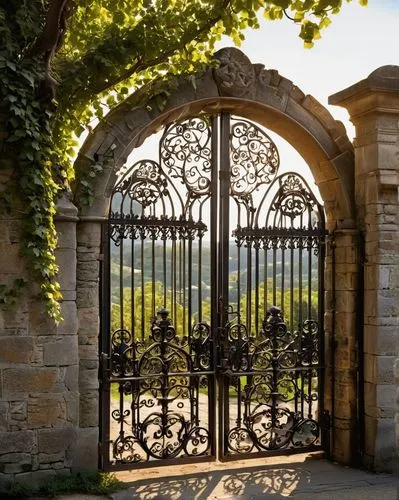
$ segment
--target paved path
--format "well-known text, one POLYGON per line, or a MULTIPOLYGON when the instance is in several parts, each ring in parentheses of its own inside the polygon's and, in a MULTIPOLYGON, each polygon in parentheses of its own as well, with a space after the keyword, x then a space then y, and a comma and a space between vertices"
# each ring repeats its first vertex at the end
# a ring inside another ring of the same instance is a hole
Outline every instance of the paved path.
POLYGON ((399 477, 386 474, 374 474, 333 464, 323 459, 315 459, 305 455, 292 456, 263 460, 177 466, 172 466, 154 469, 147 469, 118 473, 118 478, 130 484, 128 489, 112 495, 113 500, 234 500, 249 499, 276 500, 280 498, 294 498, 298 500, 399 500, 399 477))

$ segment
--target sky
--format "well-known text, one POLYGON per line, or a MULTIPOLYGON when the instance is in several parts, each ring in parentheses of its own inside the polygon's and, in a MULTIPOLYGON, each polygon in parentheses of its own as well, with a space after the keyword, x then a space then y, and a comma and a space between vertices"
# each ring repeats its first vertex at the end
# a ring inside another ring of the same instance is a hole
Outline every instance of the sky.
MULTIPOLYGON (((263 63, 267 69, 276 69, 283 76, 291 80, 304 92, 312 95, 331 111, 334 117, 343 121, 351 138, 355 132, 348 119, 348 114, 345 110, 335 106, 328 106, 328 96, 342 90, 366 77, 378 67, 389 64, 399 64, 399 0, 369 0, 368 7, 361 7, 356 0, 349 4, 344 1, 340 15, 332 16, 332 24, 322 32, 322 38, 316 41, 313 49, 304 49, 302 41, 298 36, 299 27, 287 19, 273 22, 262 19, 261 30, 247 30, 246 38, 240 49, 255 63, 263 63)), ((224 41, 224 45, 231 45, 231 42, 224 41)))
MULTIPOLYGON (((322 32, 322 38, 316 41, 313 49, 304 49, 302 40, 298 37, 299 27, 287 19, 271 22, 262 18, 260 30, 246 30, 246 39, 240 48, 249 58, 252 63, 263 63, 267 69, 276 69, 283 76, 289 79, 306 94, 310 94, 329 110, 335 119, 344 122, 349 138, 353 139, 355 132, 346 110, 340 107, 328 105, 328 97, 365 78, 378 67, 389 64, 399 64, 399 0, 369 0, 368 7, 361 7, 356 0, 349 4, 344 1, 341 13, 332 17, 332 24, 322 32)), ((312 187, 315 194, 320 197, 309 169, 295 149, 275 134, 269 133, 278 146, 280 157, 279 173, 294 170, 303 175, 312 187)), ((156 134, 146 140, 143 146, 133 152, 128 161, 130 165, 139 159, 148 158, 156 159, 157 143, 161 134, 156 134)), ((224 39, 218 47, 233 46, 232 40, 224 39)))

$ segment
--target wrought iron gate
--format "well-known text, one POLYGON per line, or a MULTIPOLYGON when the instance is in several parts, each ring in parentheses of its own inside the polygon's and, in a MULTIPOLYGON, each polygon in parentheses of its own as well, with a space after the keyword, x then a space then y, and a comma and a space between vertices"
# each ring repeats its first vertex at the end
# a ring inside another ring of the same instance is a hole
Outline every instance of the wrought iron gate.
POLYGON ((311 450, 323 446, 323 279, 325 230, 323 210, 302 177, 292 172, 278 175, 279 159, 277 148, 269 136, 254 123, 224 113, 217 117, 201 116, 167 126, 159 145, 159 160, 142 160, 125 170, 114 188, 109 218, 104 228, 104 252, 101 375, 102 412, 101 459, 102 468, 123 468, 195 460, 226 459, 270 453, 311 450))

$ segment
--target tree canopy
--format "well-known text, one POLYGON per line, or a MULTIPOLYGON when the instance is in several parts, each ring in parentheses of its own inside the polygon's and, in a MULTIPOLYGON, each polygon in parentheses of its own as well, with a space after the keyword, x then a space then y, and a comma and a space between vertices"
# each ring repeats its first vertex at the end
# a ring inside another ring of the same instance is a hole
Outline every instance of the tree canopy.
MULTIPOLYGON (((18 173, 17 193, 25 200, 26 212, 24 227, 25 254, 31 259, 34 277, 40 283, 50 316, 60 319, 58 302, 61 296, 56 280, 57 268, 54 255, 57 240, 53 220, 56 198, 61 189, 68 189, 68 183, 73 177, 72 161, 78 144, 77 139, 94 118, 101 118, 135 89, 156 78, 196 71, 211 60, 215 44, 224 35, 229 36, 237 46, 242 42, 245 28, 259 28, 259 15, 271 20, 286 19, 298 24, 298 34, 308 48, 320 35, 320 31, 329 25, 331 16, 340 12, 344 0, 56 0, 0 0, 0 117, 0 125, 5 128, 2 165, 9 165, 10 159, 18 173)), ((10 201, 11 184, 1 195, 4 207, 10 201)), ((0 302, 15 295, 14 290, 4 288, 0 302)), ((358 0, 360 4, 366 5, 367 0, 358 0)))

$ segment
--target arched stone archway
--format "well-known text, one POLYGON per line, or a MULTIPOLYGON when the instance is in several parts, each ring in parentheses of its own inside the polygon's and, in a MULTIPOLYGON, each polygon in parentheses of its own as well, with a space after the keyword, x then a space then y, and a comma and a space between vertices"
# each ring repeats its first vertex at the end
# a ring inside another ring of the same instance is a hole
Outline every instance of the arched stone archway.
POLYGON ((216 55, 221 64, 193 77, 180 77, 168 83, 159 82, 132 95, 107 116, 90 135, 82 147, 75 164, 77 175, 75 198, 78 205, 81 194, 80 180, 88 181, 94 197, 92 205, 80 207, 77 231, 77 303, 79 320, 80 368, 80 436, 92 443, 97 438, 98 420, 98 393, 97 386, 100 291, 99 287, 100 263, 102 258, 101 235, 101 223, 108 215, 110 195, 116 179, 116 172, 122 167, 131 151, 143 143, 148 136, 175 120, 181 120, 201 112, 216 113, 225 110, 257 122, 283 137, 300 153, 310 167, 323 199, 333 247, 329 248, 326 269, 325 333, 327 350, 326 385, 331 396, 326 402, 329 413, 333 414, 332 433, 332 454, 337 460, 347 463, 352 460, 356 442, 354 429, 356 424, 356 296, 358 265, 354 199, 354 161, 353 148, 341 123, 334 120, 328 111, 311 96, 307 96, 290 81, 279 75, 277 71, 264 69, 263 65, 252 64, 244 54, 237 49, 223 49, 216 55), (92 178, 93 167, 101 173, 92 178), (163 105, 159 107, 160 97, 163 105))
POLYGON ((302 156, 309 166, 321 193, 326 208, 329 227, 351 228, 354 224, 354 166, 353 147, 341 122, 334 120, 329 111, 310 95, 306 95, 290 81, 282 76, 275 70, 266 70, 261 64, 252 64, 242 52, 233 47, 218 52, 216 56, 221 65, 193 77, 180 77, 168 83, 159 82, 132 95, 108 115, 89 136, 82 147, 75 164, 78 180, 83 177, 93 163, 100 163, 103 169, 93 182, 94 204, 81 210, 81 215, 100 216, 107 214, 107 196, 114 183, 113 173, 122 166, 133 149, 142 144, 145 138, 172 121, 183 119, 201 112, 216 113, 222 110, 230 111, 259 123, 287 140, 302 156), (165 99, 160 108, 159 95, 165 99))

